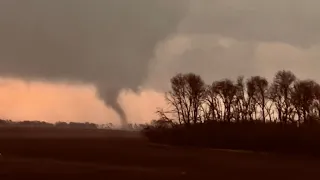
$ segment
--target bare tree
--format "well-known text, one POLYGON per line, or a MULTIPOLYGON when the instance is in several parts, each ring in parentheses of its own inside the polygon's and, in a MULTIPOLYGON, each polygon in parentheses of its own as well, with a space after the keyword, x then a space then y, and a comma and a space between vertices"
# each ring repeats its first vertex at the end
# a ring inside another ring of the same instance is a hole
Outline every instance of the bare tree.
POLYGON ((201 77, 192 73, 186 74, 178 74, 171 79, 171 84, 172 90, 166 93, 166 99, 169 105, 173 108, 170 112, 176 115, 178 118, 179 123, 183 123, 187 125, 201 121, 201 117, 202 105, 204 101, 205 97, 205 84, 201 77))
POLYGON ((255 91, 256 93, 255 86, 253 83, 253 81, 248 80, 246 84, 247 90, 247 94, 246 107, 247 115, 250 116, 246 118, 251 120, 249 121, 251 121, 255 118, 253 118, 253 114, 256 114, 256 102, 254 101, 255 91))
POLYGON ((204 103, 205 97, 206 93, 205 95, 206 90, 205 88, 205 84, 201 77, 192 73, 189 73, 184 75, 185 80, 187 84, 187 96, 189 100, 190 110, 191 108, 192 114, 191 114, 193 121, 193 123, 196 123, 201 122, 201 113, 200 115, 202 104, 204 103))
POLYGON ((312 113, 312 108, 316 99, 316 96, 319 85, 315 82, 311 80, 305 80, 301 81, 297 81, 294 85, 294 87, 292 93, 292 103, 295 108, 298 118, 298 123, 301 124, 301 120, 303 116, 303 118, 304 122, 308 122, 310 119, 313 112, 312 113))
POLYGON ((276 73, 274 80, 271 86, 270 93, 271 97, 274 102, 277 109, 279 121, 284 123, 286 124, 289 117, 290 117, 290 113, 292 113, 293 112, 292 107, 290 102, 291 98, 291 93, 293 89, 293 85, 296 79, 296 76, 290 71, 284 71, 284 70, 276 73))
POLYGON ((245 95, 245 91, 244 78, 243 76, 239 76, 237 79, 236 88, 237 89, 236 96, 235 111, 236 120, 239 121, 245 120, 248 113, 247 112, 247 103, 245 95))
POLYGON ((205 101, 208 107, 210 116, 209 116, 211 120, 221 120, 221 113, 220 102, 218 96, 218 92, 216 88, 216 84, 214 83, 212 83, 212 85, 207 86, 206 91, 205 101))
MULTIPOLYGON (((268 83, 267 79, 259 76, 254 76, 249 79, 247 83, 249 84, 248 87, 250 87, 250 95, 252 99, 253 97, 254 103, 256 103, 261 109, 261 114, 263 122, 266 122, 266 113, 265 115, 266 110, 266 106, 268 99, 267 100, 268 88, 268 83)), ((254 108, 256 108, 255 105, 254 108)))
POLYGON ((269 121, 272 122, 273 122, 274 118, 273 117, 275 113, 275 109, 274 111, 275 105, 274 107, 275 103, 271 100, 273 99, 272 97, 272 93, 270 92, 271 88, 269 87, 267 91, 267 99, 269 100, 266 104, 265 108, 267 113, 268 118, 269 116, 269 121))
MULTIPOLYGON (((178 74, 172 78, 171 79, 171 91, 167 92, 165 96, 165 98, 170 107, 169 106, 170 110, 169 112, 167 111, 166 113, 170 113, 174 116, 177 116, 178 120, 180 124, 184 123, 185 124, 190 124, 190 110, 188 105, 187 102, 186 82, 184 77, 182 74, 178 74)), ((164 114, 163 112, 162 115, 164 114)))
POLYGON ((215 83, 215 87, 218 94, 220 98, 221 98, 224 105, 224 111, 223 120, 226 121, 231 122, 232 114, 232 107, 233 105, 236 101, 237 88, 233 83, 231 80, 227 79, 223 80, 222 80, 215 83))

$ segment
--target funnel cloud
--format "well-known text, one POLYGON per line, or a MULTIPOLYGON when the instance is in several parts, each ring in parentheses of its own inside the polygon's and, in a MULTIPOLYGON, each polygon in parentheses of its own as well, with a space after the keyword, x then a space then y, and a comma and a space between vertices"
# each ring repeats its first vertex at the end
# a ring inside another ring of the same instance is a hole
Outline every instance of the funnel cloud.
POLYGON ((148 63, 152 56, 155 45, 175 30, 178 24, 186 13, 188 4, 186 0, 157 0, 153 1, 147 0, 89 0, 54 0, 1 0, 0 5, 0 75, 4 77, 16 77, 31 80, 58 81, 95 84, 97 88, 99 96, 104 100, 105 104, 112 107, 120 116, 123 124, 127 124, 125 114, 118 103, 117 98, 122 89, 129 89, 136 90, 142 83, 147 75, 148 63))

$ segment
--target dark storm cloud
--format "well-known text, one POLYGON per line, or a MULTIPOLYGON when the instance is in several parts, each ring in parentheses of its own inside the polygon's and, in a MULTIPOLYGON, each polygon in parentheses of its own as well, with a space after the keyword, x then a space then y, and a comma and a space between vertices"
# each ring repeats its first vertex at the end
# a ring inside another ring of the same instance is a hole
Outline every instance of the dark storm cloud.
POLYGON ((0 76, 17 77, 27 79, 38 79, 42 80, 93 83, 97 85, 99 93, 106 103, 118 111, 124 121, 125 115, 117 103, 117 97, 121 89, 126 88, 135 90, 142 82, 147 74, 148 62, 152 56, 154 47, 156 43, 174 31, 177 25, 187 12, 188 0, 86 0, 0 0, 0 76))
POLYGON ((246 41, 269 41, 282 42, 304 47, 319 43, 320 37, 320 13, 319 9, 320 5, 320 1, 316 0, 238 0, 191 0, 190 8, 191 12, 181 25, 180 28, 181 32, 196 33, 213 33, 246 41))
POLYGON ((234 79, 239 75, 249 76, 256 75, 266 76, 267 78, 272 79, 274 74, 279 70, 285 69, 294 71, 299 76, 319 79, 318 69, 320 53, 319 49, 320 35, 320 1, 316 0, 205 0, 190 0, 189 11, 186 17, 180 22, 176 33, 165 40, 159 45, 151 67, 148 85, 159 88, 170 87, 169 80, 174 74, 181 72, 195 72, 203 77, 208 82, 226 77, 234 79), (167 49, 178 49, 179 53, 169 50, 167 49))

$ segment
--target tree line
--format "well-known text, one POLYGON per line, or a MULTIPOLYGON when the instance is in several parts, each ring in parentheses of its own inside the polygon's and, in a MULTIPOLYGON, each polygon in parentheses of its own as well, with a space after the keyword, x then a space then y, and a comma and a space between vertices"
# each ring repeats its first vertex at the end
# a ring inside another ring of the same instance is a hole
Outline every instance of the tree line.
MULTIPOLYGON (((36 120, 32 121, 28 120, 22 121, 16 121, 0 119, 0 128, 3 127, 18 127, 45 128, 55 128, 76 129, 116 129, 115 125, 111 123, 103 124, 97 124, 89 122, 67 122, 59 121, 55 123, 51 123, 43 121, 38 121, 36 120)), ((136 131, 143 129, 144 125, 140 124, 135 124, 129 123, 127 126, 127 130, 136 131)))
POLYGON ((225 79, 214 81, 210 84, 206 84, 200 76, 193 73, 181 74, 175 75, 171 80, 171 90, 164 95, 169 108, 163 109, 157 111, 162 121, 187 125, 202 123, 209 121, 231 122, 250 121, 260 121, 264 123, 278 123, 284 125, 289 124, 293 124, 297 126, 314 124, 319 122, 320 118, 320 86, 315 80, 300 80, 290 71, 281 70, 277 72, 271 84, 265 77, 257 76, 253 76, 247 79, 242 76, 238 77, 236 81, 225 79))
POLYGON ((47 122, 34 120, 35 121, 24 120, 26 121, 20 121, 4 120, 0 119, 0 127, 22 127, 41 128, 62 128, 81 129, 98 129, 99 127, 98 125, 93 123, 87 122, 82 123, 78 122, 68 122, 70 123, 60 121, 55 123, 51 123, 47 122))
POLYGON ((291 152, 295 153, 299 152, 320 154, 320 86, 316 81, 308 79, 304 80, 298 79, 291 71, 281 70, 276 73, 271 83, 265 77, 257 76, 253 76, 246 79, 241 75, 234 81, 227 79, 223 79, 206 84, 200 76, 193 73, 178 74, 171 78, 171 90, 165 93, 165 99, 168 106, 157 111, 159 119, 154 121, 143 129, 142 133, 152 142, 176 145, 180 145, 250 150, 283 152, 287 153, 291 152))

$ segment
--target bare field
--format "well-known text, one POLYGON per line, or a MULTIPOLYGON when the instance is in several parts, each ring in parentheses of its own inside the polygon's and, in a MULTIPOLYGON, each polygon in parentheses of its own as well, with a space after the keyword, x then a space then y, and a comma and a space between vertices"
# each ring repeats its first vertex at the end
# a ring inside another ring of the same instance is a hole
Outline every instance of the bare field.
POLYGON ((151 179, 210 179, 214 178, 223 179, 234 179, 238 178, 253 179, 281 179, 285 178, 296 179, 312 179, 316 178, 320 169, 320 161, 312 158, 244 152, 174 147, 158 146, 150 144, 137 133, 116 131, 100 131, 71 130, 73 131, 59 130, 12 129, 0 131, 0 151, 2 154, 0 161, 0 179, 34 178, 45 179, 151 179))

